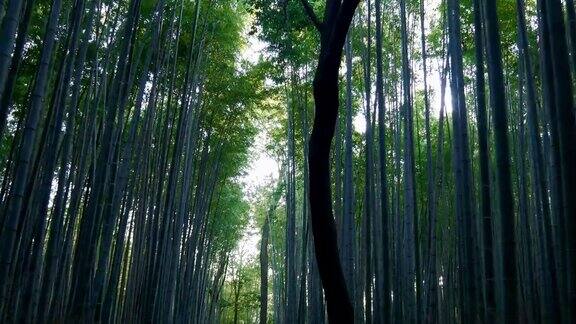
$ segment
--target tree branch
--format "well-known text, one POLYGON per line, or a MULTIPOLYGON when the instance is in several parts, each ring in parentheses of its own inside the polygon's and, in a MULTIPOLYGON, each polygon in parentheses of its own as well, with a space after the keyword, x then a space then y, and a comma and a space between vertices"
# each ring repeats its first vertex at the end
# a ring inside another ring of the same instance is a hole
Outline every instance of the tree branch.
POLYGON ((309 0, 300 0, 300 2, 301 2, 305 12, 318 31, 321 31, 322 27, 322 23, 317 16, 314 11, 314 10, 308 1, 309 0))

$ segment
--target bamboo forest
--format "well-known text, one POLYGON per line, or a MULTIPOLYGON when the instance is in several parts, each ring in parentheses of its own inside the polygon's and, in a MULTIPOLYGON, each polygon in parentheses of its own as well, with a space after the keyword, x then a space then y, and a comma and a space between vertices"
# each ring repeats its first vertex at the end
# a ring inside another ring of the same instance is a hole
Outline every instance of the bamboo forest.
POLYGON ((0 0, 0 323, 279 323, 291 324, 414 323, 561 323, 576 323, 576 8, 574 0, 0 0))

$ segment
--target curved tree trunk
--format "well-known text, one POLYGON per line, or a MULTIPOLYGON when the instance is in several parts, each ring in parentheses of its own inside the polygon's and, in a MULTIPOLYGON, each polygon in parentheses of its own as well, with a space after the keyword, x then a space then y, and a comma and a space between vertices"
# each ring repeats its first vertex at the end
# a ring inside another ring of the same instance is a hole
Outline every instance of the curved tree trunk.
POLYGON ((315 102, 315 112, 313 128, 310 138, 309 164, 310 172, 310 190, 309 194, 312 225, 317 263, 325 294, 327 305, 328 320, 332 323, 341 322, 349 323, 353 322, 353 308, 348 293, 339 257, 336 228, 332 208, 330 172, 330 150, 338 113, 339 99, 338 74, 347 32, 360 0, 327 1, 324 22, 320 22, 314 13, 312 8, 306 0, 301 0, 308 15, 319 31, 321 40, 319 57, 313 83, 313 91, 315 102))

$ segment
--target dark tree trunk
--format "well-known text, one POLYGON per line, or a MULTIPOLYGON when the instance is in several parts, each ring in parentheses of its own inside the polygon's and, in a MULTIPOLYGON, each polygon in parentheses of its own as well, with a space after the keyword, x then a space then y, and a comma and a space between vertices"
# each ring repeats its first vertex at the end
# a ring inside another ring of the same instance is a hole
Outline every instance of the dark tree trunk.
POLYGON ((565 32, 564 14, 561 2, 557 0, 545 1, 547 20, 550 36, 550 55, 552 63, 554 90, 556 101, 555 114, 556 112, 559 142, 562 191, 563 201, 563 214, 565 218, 565 227, 560 230, 565 232, 564 236, 566 240, 565 245, 566 267, 565 274, 567 299, 566 301, 567 321, 573 321, 575 317, 572 308, 576 303, 576 281, 573 272, 576 267, 576 201, 573 197, 576 190, 576 148, 576 112, 574 106, 572 79, 569 63, 568 50, 565 37, 557 37, 565 32))
POLYGON ((514 216, 514 204, 511 179, 510 156, 509 148, 507 106, 506 102, 499 31, 495 0, 485 0, 485 12, 487 55, 491 105, 492 105, 496 152, 496 166, 498 189, 498 210, 501 218, 502 234, 502 250, 504 285, 503 291, 505 304, 504 309, 504 320, 508 323, 514 323, 518 320, 517 273, 516 246, 516 238, 514 216))
POLYGON ((332 208, 330 172, 330 149, 338 113, 339 99, 338 74, 343 52, 346 36, 359 0, 327 1, 324 22, 319 22, 308 2, 302 0, 307 13, 320 32, 321 43, 317 69, 314 76, 313 91, 315 102, 315 117, 310 142, 309 162, 310 172, 310 187, 309 198, 316 257, 327 304, 328 320, 332 323, 342 322, 351 323, 353 319, 353 308, 347 291, 346 284, 339 258, 336 228, 332 208))
POLYGON ((402 89, 403 95, 402 106, 403 112, 404 150, 403 154, 404 160, 403 168, 404 184, 403 184, 406 227, 404 230, 406 234, 405 260, 406 264, 405 274, 407 278, 405 282, 407 288, 405 292, 407 300, 402 301, 406 304, 407 319, 411 322, 419 322, 419 309, 421 289, 419 253, 418 220, 416 185, 416 173, 414 147, 414 123, 412 97, 411 72, 409 57, 409 44, 407 20, 407 8, 406 0, 400 0, 401 44, 402 68, 402 89), (411 288, 415 283, 415 290, 411 288))
POLYGON ((476 105, 479 154, 480 176, 481 214, 481 220, 483 225, 485 286, 486 306, 484 311, 485 320, 492 323, 495 319, 496 305, 495 276, 493 248, 492 214, 490 188, 488 135, 486 105, 485 82, 484 57, 484 36, 482 26, 482 8, 480 0, 474 0, 474 29, 475 51, 476 105))
POLYGON ((382 47, 382 7, 381 0, 376 0, 376 60, 377 69, 376 82, 376 91, 378 110, 379 141, 380 183, 380 194, 381 212, 380 228, 381 237, 374 238, 381 241, 380 255, 380 266, 381 270, 376 279, 376 287, 381 291, 380 296, 381 300, 377 301, 376 307, 380 308, 381 316, 380 320, 384 323, 389 323, 391 320, 391 306, 390 275, 389 248, 389 211, 388 196, 386 142, 386 130, 385 117, 386 111, 384 93, 383 58, 382 47))
POLYGON ((365 321, 370 324, 373 318, 372 295, 372 283, 374 259, 373 233, 374 219, 374 181, 373 176, 374 172, 373 167, 373 134, 371 98, 371 35, 370 31, 371 27, 371 0, 366 0, 367 9, 366 14, 366 21, 367 19, 365 41, 362 58, 364 81, 364 89, 365 109, 364 114, 366 126, 365 139, 365 165, 364 200, 362 226, 362 255, 364 282, 364 307, 365 321))

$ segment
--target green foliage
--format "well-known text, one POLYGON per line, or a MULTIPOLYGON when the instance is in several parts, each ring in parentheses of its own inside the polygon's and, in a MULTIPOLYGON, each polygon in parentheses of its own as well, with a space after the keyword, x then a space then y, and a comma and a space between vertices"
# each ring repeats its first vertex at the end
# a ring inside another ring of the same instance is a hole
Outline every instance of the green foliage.
POLYGON ((231 274, 229 279, 225 283, 220 304, 221 312, 221 322, 226 323, 232 323, 234 319, 234 314, 237 310, 238 316, 238 323, 257 323, 259 304, 259 268, 256 263, 250 263, 248 264, 239 264, 234 268, 230 270, 231 274))
POLYGON ((227 181, 221 185, 220 190, 214 202, 215 207, 211 216, 210 228, 214 239, 216 251, 230 251, 234 248, 241 237, 248 221, 250 207, 244 198, 242 187, 238 184, 232 181, 227 181))
MULTIPOLYGON (((287 1, 281 0, 246 0, 250 7, 250 12, 257 18, 258 26, 252 28, 258 32, 258 36, 269 44, 269 50, 274 56, 270 57, 270 60, 276 63, 278 68, 275 75, 279 81, 286 77, 282 72, 288 65, 302 66, 310 62, 311 58, 316 56, 316 52, 318 41, 317 33, 304 12, 300 2, 292 0, 287 1)), ((314 1, 313 4, 319 17, 323 10, 320 5, 324 1, 314 1)))

